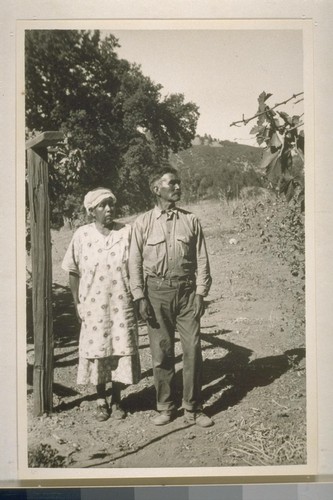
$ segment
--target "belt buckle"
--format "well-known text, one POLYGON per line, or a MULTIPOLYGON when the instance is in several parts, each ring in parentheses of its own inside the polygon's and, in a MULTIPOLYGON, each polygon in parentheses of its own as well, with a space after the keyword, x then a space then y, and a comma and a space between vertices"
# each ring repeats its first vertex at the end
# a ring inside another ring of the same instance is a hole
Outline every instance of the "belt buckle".
POLYGON ((172 285, 172 281, 173 281, 171 277, 163 277, 162 280, 167 283, 171 288, 172 285))

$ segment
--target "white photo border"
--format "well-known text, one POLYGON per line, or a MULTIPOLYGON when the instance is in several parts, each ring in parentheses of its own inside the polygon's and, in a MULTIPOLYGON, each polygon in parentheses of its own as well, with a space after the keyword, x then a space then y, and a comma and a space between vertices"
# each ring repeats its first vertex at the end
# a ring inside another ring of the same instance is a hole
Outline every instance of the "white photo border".
POLYGON ((296 477, 311 477, 317 473, 317 409, 316 384, 315 289, 313 278, 315 274, 315 257, 314 238, 315 228, 314 155, 313 52, 313 22, 307 19, 276 19, 204 20, 193 19, 187 20, 127 20, 54 20, 17 21, 17 87, 16 94, 17 116, 17 234, 17 290, 18 314, 17 318, 18 344, 17 380, 18 384, 18 424, 19 480, 30 480, 113 479, 127 484, 130 479, 139 483, 159 479, 163 482, 191 481, 196 478, 208 482, 234 482, 243 477, 246 482, 255 477, 290 480, 296 477), (24 203, 25 190, 24 179, 25 152, 24 147, 24 33, 26 29, 106 29, 110 30, 185 29, 205 30, 209 29, 284 30, 302 30, 303 36, 305 109, 306 163, 306 265, 307 273, 306 302, 307 306, 306 313, 307 419, 307 464, 298 466, 232 467, 132 469, 111 468, 107 469, 32 469, 27 466, 27 425, 25 343, 25 251, 22 236, 25 222, 24 203))

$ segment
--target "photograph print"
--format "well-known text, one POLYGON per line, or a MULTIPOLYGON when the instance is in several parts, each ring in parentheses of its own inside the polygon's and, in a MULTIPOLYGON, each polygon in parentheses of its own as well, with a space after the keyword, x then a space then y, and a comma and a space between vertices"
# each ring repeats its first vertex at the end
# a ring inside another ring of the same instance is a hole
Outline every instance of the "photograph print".
POLYGON ((25 187, 25 210, 26 332, 20 345, 27 374, 19 380, 24 396, 20 415, 22 443, 21 466, 25 474, 46 475, 52 470, 89 470, 88 476, 102 468, 108 478, 122 469, 138 475, 179 470, 181 475, 213 475, 286 474, 307 472, 313 461, 311 446, 313 396, 307 389, 308 378, 313 376, 313 332, 308 325, 309 259, 305 249, 313 235, 305 230, 311 217, 311 168, 306 158, 312 140, 307 136, 311 85, 306 81, 306 26, 299 22, 243 24, 198 22, 191 25, 184 21, 181 26, 133 23, 133 28, 94 23, 84 27, 28 22, 22 28, 23 87, 24 91, 25 169, 21 174, 25 187))

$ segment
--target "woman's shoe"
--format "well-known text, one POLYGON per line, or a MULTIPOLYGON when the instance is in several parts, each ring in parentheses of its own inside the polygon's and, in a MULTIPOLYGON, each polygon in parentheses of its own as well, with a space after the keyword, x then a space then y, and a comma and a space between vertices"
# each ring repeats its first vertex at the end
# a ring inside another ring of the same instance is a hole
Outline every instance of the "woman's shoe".
POLYGON ((126 417, 126 413, 120 405, 119 403, 113 403, 111 407, 111 413, 112 417, 118 420, 124 419, 126 417))
POLYGON ((105 421, 109 418, 109 412, 107 404, 102 404, 104 405, 97 405, 96 411, 95 412, 95 416, 96 420, 100 422, 105 421))

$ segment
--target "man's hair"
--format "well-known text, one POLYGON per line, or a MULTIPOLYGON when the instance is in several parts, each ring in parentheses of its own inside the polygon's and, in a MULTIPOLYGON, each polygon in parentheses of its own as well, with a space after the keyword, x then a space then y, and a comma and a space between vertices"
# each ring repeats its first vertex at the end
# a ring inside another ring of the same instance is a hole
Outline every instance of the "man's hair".
POLYGON ((177 176, 179 176, 179 174, 177 170, 173 167, 169 165, 164 165, 164 166, 157 168, 149 177, 149 185, 151 189, 152 189, 156 181, 160 180, 164 175, 168 173, 173 174, 177 176))

